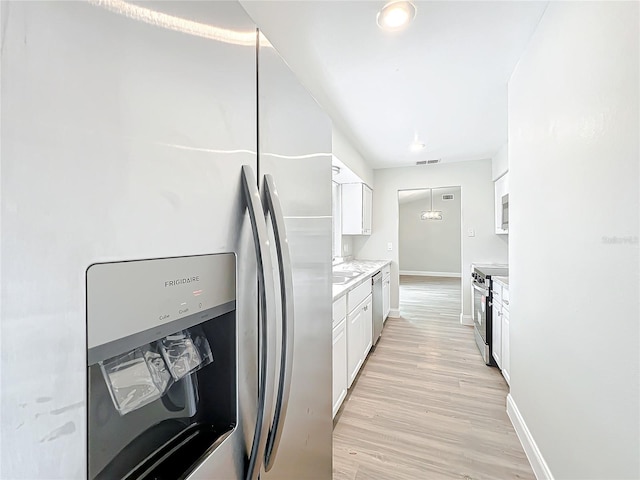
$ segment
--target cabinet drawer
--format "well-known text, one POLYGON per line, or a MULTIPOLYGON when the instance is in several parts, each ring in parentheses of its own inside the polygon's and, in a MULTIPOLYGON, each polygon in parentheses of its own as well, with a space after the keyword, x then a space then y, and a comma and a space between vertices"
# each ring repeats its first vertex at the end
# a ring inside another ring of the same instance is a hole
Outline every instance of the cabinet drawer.
POLYGON ((390 265, 386 265, 388 266, 383 267, 382 272, 383 280, 388 276, 390 275, 390 265))
POLYGON ((510 301, 509 300, 509 290, 507 286, 504 286, 502 290, 502 304, 504 309, 508 310, 510 301))
POLYGON ((358 306, 371 292, 371 281, 368 277, 363 283, 350 292, 348 294, 347 301, 348 311, 352 312, 354 308, 358 306))
POLYGON ((332 316, 333 320, 332 325, 336 326, 338 322, 345 318, 347 314, 347 296, 345 295, 333 302, 332 316))
POLYGON ((493 301, 495 305, 495 303, 502 304, 502 303, 503 293, 502 295, 503 288, 502 284, 496 281, 494 281, 492 285, 492 289, 493 301))

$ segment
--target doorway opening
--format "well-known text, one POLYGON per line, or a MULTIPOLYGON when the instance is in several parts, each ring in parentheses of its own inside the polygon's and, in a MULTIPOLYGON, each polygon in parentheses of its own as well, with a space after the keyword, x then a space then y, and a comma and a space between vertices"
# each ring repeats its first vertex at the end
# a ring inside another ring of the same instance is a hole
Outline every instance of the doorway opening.
POLYGON ((461 186, 439 186, 435 187, 398 191, 398 235, 400 310, 406 304, 419 305, 428 316, 451 317, 451 321, 459 322, 462 306, 462 231, 461 186))

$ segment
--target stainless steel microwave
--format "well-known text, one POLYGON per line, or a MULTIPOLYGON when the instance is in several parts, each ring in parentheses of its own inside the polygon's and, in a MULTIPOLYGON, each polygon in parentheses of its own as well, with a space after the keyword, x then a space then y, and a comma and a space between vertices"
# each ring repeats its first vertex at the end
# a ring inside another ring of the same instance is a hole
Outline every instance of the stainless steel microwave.
POLYGON ((502 207, 501 222, 501 226, 503 230, 508 231, 509 227, 509 194, 502 195, 502 207))

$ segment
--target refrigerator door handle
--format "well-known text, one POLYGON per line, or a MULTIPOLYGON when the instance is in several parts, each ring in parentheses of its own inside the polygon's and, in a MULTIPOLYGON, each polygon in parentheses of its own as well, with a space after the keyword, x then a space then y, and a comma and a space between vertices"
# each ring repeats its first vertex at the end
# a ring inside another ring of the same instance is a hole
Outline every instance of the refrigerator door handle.
POLYGON ((273 177, 269 174, 264 175, 264 188, 267 213, 270 215, 275 236, 279 275, 282 311, 282 336, 279 381, 274 415, 269 434, 265 456, 265 471, 269 471, 274 464, 281 438, 287 411, 291 384, 293 360, 294 336, 294 315, 292 267, 284 219, 277 189, 273 177))
POLYGON ((257 480, 259 476, 267 442, 269 422, 268 416, 273 409, 275 374, 275 367, 274 362, 270 357, 275 351, 275 287, 273 277, 268 232, 259 192, 257 186, 257 181, 251 166, 242 165, 242 177, 243 189, 251 222, 257 260, 258 282, 261 314, 259 330, 260 334, 259 383, 257 416, 251 450, 247 467, 246 480, 257 480))

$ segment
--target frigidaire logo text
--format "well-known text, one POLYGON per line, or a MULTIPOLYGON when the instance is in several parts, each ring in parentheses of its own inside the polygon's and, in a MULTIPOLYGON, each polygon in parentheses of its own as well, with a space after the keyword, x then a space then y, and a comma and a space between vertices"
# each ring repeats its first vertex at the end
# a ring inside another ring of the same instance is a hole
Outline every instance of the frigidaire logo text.
POLYGON ((165 281, 165 287, 177 286, 178 285, 199 282, 200 280, 199 276, 192 276, 194 277, 190 277, 178 279, 173 280, 165 281))

